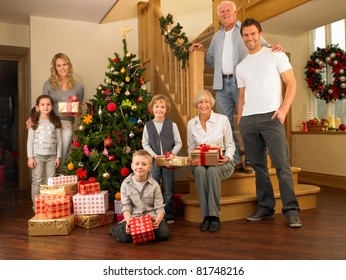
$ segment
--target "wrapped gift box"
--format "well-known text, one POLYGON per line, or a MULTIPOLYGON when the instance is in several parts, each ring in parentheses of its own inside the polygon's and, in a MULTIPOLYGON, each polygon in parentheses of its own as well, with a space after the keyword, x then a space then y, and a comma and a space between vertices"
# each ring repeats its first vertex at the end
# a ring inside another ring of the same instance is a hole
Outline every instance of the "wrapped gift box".
POLYGON ((85 195, 96 194, 100 193, 100 183, 99 183, 95 181, 85 180, 81 180, 79 181, 78 182, 78 193, 82 195, 85 195))
POLYGON ((151 217, 150 215, 144 215, 146 216, 135 217, 130 220, 130 228, 132 240, 134 244, 136 244, 145 242, 156 239, 155 238, 154 231, 153 229, 151 217))
POLYGON ((49 200, 45 202, 45 214, 47 218, 51 219, 63 217, 68 216, 71 214, 71 206, 70 199, 55 199, 53 200, 49 200))
POLYGON ((90 229, 94 228, 113 223, 114 221, 114 211, 108 211, 104 214, 90 215, 75 215, 75 226, 87 229, 90 229))
POLYGON ((59 113, 64 115, 71 116, 77 116, 81 115, 82 111, 80 102, 75 102, 69 101, 67 102, 58 102, 58 109, 59 113))
POLYGON ((47 194, 40 194, 35 196, 35 215, 40 214, 45 214, 45 203, 50 200, 63 199, 68 199, 70 202, 70 212, 73 213, 73 203, 72 196, 73 198, 74 194, 65 195, 47 194))
POLYGON ((122 214, 122 205, 120 200, 114 200, 114 210, 115 214, 122 214))
POLYGON ((78 181, 78 177, 75 175, 70 175, 66 176, 62 175, 61 176, 51 177, 48 178, 48 183, 47 181, 48 186, 66 185, 77 185, 78 181))
POLYGON ((124 220, 124 218, 123 214, 116 214, 116 222, 118 223, 124 220))
POLYGON ((28 236, 35 236, 58 235, 67 235, 71 233, 74 228, 74 215, 72 214, 68 216, 54 219, 50 219, 45 216, 45 213, 36 215, 28 221, 28 236))
POLYGON ((198 165, 209 166, 218 165, 218 161, 221 154, 220 149, 219 147, 213 147, 206 145, 199 145, 201 146, 195 148, 191 153, 191 164, 194 165, 198 165))
POLYGON ((67 185, 52 186, 44 185, 40 185, 40 194, 44 194, 61 195, 76 194, 78 190, 77 188, 77 184, 69 184, 71 185, 65 184, 67 185))
POLYGON ((156 158, 155 159, 155 165, 158 166, 166 167, 171 168, 177 168, 191 165, 191 161, 189 157, 185 157, 177 156, 171 157, 167 159, 166 158, 165 156, 160 156, 156 158))
POLYGON ((78 193, 73 196, 73 202, 74 212, 76 215, 91 214, 104 214, 108 211, 109 207, 108 195, 108 191, 102 191, 98 194, 86 195, 82 195, 78 193))

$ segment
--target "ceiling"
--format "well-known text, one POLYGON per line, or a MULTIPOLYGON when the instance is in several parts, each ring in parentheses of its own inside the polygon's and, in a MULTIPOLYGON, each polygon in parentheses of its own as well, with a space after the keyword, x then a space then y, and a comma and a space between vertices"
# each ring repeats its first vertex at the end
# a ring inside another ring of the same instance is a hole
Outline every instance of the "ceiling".
POLYGON ((25 25, 29 25, 30 16, 34 16, 79 21, 95 23, 100 23, 105 16, 112 8, 118 0, 0 0, 0 22, 14 24, 25 25))
MULTIPOLYGON (((28 25, 30 15, 34 16, 72 20, 90 22, 94 23, 107 22, 137 17, 137 4, 140 0, 123 0, 118 2, 118 0, 0 0, 0 22, 7 23, 28 25)), ((295 36, 326 24, 345 18, 346 12, 346 0, 312 0, 312 1, 262 23, 263 29, 266 33, 289 36, 295 36)), ((193 7, 193 11, 200 9, 205 9, 211 0, 189 0, 188 4, 183 0, 160 0, 168 12, 174 15, 180 13, 184 10, 191 11, 189 7, 193 7)))

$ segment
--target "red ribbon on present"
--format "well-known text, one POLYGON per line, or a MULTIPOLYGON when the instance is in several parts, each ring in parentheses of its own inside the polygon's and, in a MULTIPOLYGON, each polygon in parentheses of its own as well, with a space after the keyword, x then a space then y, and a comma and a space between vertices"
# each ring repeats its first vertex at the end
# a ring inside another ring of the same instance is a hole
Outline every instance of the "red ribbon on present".
MULTIPOLYGON (((78 113, 74 112, 72 112, 72 102, 78 102, 78 96, 68 96, 67 101, 68 99, 67 106, 67 110, 66 115, 71 116, 75 116, 76 114, 79 115, 78 113)), ((78 103, 81 105, 83 105, 83 103, 81 102, 78 103)))
POLYGON ((96 182, 96 178, 92 177, 91 177, 87 180, 81 180, 77 183, 80 185, 84 185, 87 184, 94 183, 96 182))
POLYGON ((211 150, 219 150, 219 156, 221 156, 220 149, 219 147, 211 147, 210 145, 206 144, 200 144, 200 146, 195 148, 196 150, 200 150, 200 153, 201 165, 206 165, 206 157, 205 153, 210 151, 211 150))

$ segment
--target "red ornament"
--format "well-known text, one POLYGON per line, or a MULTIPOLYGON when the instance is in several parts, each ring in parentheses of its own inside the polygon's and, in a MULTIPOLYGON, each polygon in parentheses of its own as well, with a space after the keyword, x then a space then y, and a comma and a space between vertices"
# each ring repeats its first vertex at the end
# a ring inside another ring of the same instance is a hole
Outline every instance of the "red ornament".
POLYGON ((137 98, 138 102, 142 102, 143 100, 144 99, 140 96, 137 98))
POLYGON ((127 177, 130 173, 130 172, 129 168, 125 167, 120 170, 120 174, 124 177, 127 177))
POLYGON ((118 62, 118 58, 115 57, 113 60, 115 64, 116 63, 118 62))
POLYGON ((108 95, 110 93, 110 89, 105 89, 104 91, 103 89, 103 94, 108 95))
POLYGON ((73 141, 73 146, 77 148, 80 147, 80 143, 76 140, 73 141))
POLYGON ((110 137, 109 135, 108 138, 104 140, 104 142, 105 146, 109 146, 108 147, 112 145, 113 143, 111 138, 110 137))
POLYGON ((114 102, 110 102, 107 106, 107 110, 110 112, 114 112, 116 109, 116 104, 114 102))
POLYGON ((142 85, 144 84, 143 79, 144 78, 138 78, 139 84, 142 85))
POLYGON ((109 161, 114 161, 116 159, 115 155, 109 155, 108 158, 109 161))
POLYGON ((344 131, 346 130, 346 125, 344 124, 340 124, 339 129, 339 130, 344 131))

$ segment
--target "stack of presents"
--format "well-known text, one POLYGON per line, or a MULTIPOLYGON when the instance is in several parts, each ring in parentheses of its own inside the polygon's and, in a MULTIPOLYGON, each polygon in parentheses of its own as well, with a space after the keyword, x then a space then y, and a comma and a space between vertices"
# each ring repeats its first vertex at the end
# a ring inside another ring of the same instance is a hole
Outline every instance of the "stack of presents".
POLYGON ((40 186, 40 194, 35 196, 35 216, 28 221, 28 236, 35 236, 58 235, 67 235, 71 233, 75 227, 90 229, 113 223, 114 219, 114 211, 109 211, 108 191, 101 191, 99 183, 92 178, 88 180, 78 180, 77 176, 73 175, 71 176, 61 176, 48 178, 48 184, 40 186))
MULTIPOLYGON (((90 229, 113 223, 114 220, 120 222, 124 218, 121 211, 121 200, 114 200, 114 211, 109 211, 109 206, 108 191, 101 191, 99 183, 93 178, 86 180, 78 180, 77 175, 65 176, 60 176, 48 178, 47 185, 40 185, 40 194, 35 197, 35 216, 28 221, 28 236, 67 235, 71 233, 75 227, 90 229)), ((220 154, 220 149, 216 147, 212 147, 202 144, 192 152, 191 157, 171 157, 168 155, 156 159, 157 166, 164 166, 168 168, 178 168, 191 165, 217 165, 220 154)), ((140 243, 155 239, 151 218, 148 214, 147 216, 137 217, 132 219, 131 231, 132 239, 134 244, 140 243)), ((176 202, 179 202, 181 194, 175 194, 176 202)), ((175 205, 175 209, 182 206, 175 205)))

